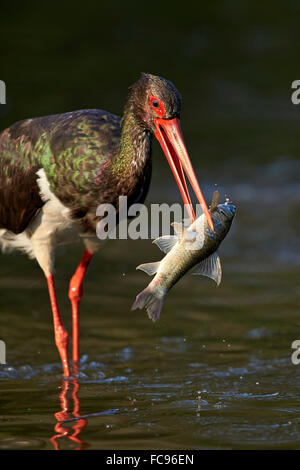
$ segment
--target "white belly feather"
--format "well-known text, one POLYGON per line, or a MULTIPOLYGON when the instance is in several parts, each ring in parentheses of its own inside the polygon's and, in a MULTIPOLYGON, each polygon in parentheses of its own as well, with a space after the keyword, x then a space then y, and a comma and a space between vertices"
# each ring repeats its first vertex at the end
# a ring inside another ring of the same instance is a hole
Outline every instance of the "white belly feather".
POLYGON ((15 234, 5 229, 0 229, 0 246, 4 252, 9 252, 16 249, 24 252, 28 254, 30 258, 37 258, 40 263, 43 251, 47 251, 52 254, 55 246, 77 242, 83 240, 88 249, 92 252, 98 251, 100 242, 96 237, 85 233, 80 234, 77 224, 70 218, 70 210, 61 203, 58 199, 51 191, 44 169, 40 169, 37 173, 38 176, 37 183, 40 189, 40 194, 41 198, 45 204, 38 212, 27 228, 21 234, 15 234))

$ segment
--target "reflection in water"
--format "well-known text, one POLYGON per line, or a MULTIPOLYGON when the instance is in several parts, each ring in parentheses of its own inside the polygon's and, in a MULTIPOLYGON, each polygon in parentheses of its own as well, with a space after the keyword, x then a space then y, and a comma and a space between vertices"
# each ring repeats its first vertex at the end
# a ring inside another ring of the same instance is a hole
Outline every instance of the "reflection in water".
POLYGON ((50 438, 55 450, 60 450, 59 439, 66 437, 77 444, 76 450, 82 450, 89 446, 88 444, 82 440, 79 436, 82 430, 87 424, 87 420, 80 417, 80 400, 78 395, 80 387, 76 377, 73 377, 69 380, 63 379, 59 398, 61 409, 60 411, 55 413, 55 416, 57 423, 54 428, 56 434, 50 438), (74 406, 72 414, 74 418, 71 418, 69 410, 69 404, 68 393, 72 387, 72 398, 74 406), (65 423, 75 421, 75 424, 70 428, 64 426, 65 423), (74 431, 71 435, 71 429, 74 431))
POLYGON ((82 450, 90 446, 87 442, 85 442, 79 437, 81 432, 87 425, 89 419, 95 417, 106 416, 113 415, 119 411, 118 409, 110 409, 105 411, 80 415, 80 401, 79 394, 80 386, 77 377, 74 376, 69 379, 62 379, 61 391, 59 395, 59 399, 61 410, 54 414, 57 422, 54 428, 55 434, 50 438, 50 442, 52 443, 55 450, 60 450, 60 446, 59 439, 67 437, 66 438, 76 443, 77 447, 73 450, 82 450), (69 406, 69 401, 68 396, 70 391, 74 406, 72 416, 70 415, 69 406), (64 425, 74 423, 71 429, 64 425), (72 430, 75 431, 71 434, 72 430))

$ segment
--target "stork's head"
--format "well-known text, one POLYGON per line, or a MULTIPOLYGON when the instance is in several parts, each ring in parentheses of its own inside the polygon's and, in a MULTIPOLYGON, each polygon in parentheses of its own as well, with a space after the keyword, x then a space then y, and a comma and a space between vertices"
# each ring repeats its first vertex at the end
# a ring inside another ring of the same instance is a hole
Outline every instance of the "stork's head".
POLYGON ((135 116, 140 127, 153 133, 159 142, 171 168, 189 214, 192 220, 195 220, 195 216, 192 206, 183 171, 184 170, 200 203, 212 230, 213 226, 212 219, 201 191, 185 146, 180 126, 181 99, 181 95, 172 83, 165 79, 151 74, 142 74, 141 78, 131 87, 128 98, 127 104, 131 109, 135 116))

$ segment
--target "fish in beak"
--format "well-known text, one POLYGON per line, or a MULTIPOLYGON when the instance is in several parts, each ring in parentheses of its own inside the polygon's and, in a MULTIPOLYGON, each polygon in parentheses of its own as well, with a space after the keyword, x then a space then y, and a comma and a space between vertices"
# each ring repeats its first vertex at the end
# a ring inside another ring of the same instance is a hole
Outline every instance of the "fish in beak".
POLYGON ((155 118, 154 120, 156 128, 155 136, 159 142, 171 168, 172 171, 191 220, 194 222, 195 216, 187 186, 184 174, 184 171, 193 189, 206 217, 211 230, 214 231, 214 228, 211 216, 203 195, 197 180, 194 170, 187 152, 180 126, 178 118, 168 119, 155 118))

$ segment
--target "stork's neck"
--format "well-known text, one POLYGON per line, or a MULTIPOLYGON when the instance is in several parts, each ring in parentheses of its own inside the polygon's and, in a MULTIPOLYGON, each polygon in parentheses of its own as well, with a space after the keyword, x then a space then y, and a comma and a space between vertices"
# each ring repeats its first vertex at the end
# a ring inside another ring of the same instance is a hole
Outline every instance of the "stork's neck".
POLYGON ((129 176, 135 173, 142 173, 145 166, 151 156, 151 151, 152 137, 151 133, 140 126, 131 107, 125 109, 122 121, 122 127, 119 151, 113 163, 114 171, 124 176, 129 176))

